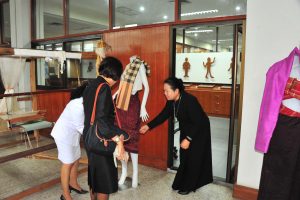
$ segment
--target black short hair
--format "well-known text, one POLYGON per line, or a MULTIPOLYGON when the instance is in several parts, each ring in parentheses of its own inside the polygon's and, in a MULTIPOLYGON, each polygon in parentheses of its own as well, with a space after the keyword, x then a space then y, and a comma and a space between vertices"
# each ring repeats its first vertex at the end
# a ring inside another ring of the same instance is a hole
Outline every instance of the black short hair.
POLYGON ((99 69, 99 74, 102 75, 107 78, 111 78, 116 81, 120 79, 121 76, 123 71, 123 67, 121 61, 114 57, 105 57, 100 64, 99 69))
POLYGON ((179 79, 175 77, 171 77, 167 78, 164 82, 166 84, 170 85, 171 88, 174 92, 176 89, 180 89, 179 90, 180 93, 184 91, 184 87, 182 79, 179 79))
POLYGON ((88 85, 88 82, 86 81, 82 83, 82 85, 76 88, 71 91, 70 100, 71 100, 82 97, 83 93, 85 89, 88 85))

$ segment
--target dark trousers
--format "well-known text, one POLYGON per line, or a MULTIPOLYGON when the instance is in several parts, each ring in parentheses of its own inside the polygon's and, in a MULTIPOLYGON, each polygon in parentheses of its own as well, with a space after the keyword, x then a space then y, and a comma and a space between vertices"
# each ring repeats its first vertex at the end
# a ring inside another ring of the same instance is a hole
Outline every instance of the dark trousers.
POLYGON ((259 189, 258 200, 300 200, 300 118, 294 117, 285 116, 280 114, 278 120, 276 127, 273 133, 268 151, 264 156, 263 164, 259 189))

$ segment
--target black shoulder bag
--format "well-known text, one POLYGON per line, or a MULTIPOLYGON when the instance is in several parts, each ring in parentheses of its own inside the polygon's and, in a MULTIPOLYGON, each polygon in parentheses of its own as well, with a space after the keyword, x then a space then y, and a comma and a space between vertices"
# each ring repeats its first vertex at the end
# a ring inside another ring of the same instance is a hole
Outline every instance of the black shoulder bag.
MULTIPOLYGON (((116 147, 116 143, 110 139, 106 139, 105 137, 101 135, 97 128, 97 123, 94 123, 95 119, 95 116, 96 106, 98 94, 101 88, 105 83, 101 83, 97 88, 94 102, 93 109, 90 122, 90 126, 84 138, 85 146, 87 150, 96 154, 103 155, 112 155, 114 152, 116 147)), ((113 103, 116 115, 119 128, 121 128, 121 126, 115 106, 114 101, 113 103)))

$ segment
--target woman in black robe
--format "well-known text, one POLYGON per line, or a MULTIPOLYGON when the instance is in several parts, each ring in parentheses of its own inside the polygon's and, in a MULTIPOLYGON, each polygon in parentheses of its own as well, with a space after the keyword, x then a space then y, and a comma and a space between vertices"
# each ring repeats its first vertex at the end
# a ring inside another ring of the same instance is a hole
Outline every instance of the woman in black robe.
POLYGON ((213 181, 212 172, 211 142, 210 123, 208 117, 195 97, 190 94, 185 92, 182 80, 172 77, 164 80, 164 93, 168 101, 163 109, 158 116, 153 119, 149 124, 142 126, 139 132, 143 134, 150 129, 152 129, 161 124, 170 117, 174 115, 179 121, 180 135, 180 164, 172 186, 173 190, 179 190, 178 193, 184 195, 189 194, 190 191, 194 191, 203 186, 212 182, 213 181))

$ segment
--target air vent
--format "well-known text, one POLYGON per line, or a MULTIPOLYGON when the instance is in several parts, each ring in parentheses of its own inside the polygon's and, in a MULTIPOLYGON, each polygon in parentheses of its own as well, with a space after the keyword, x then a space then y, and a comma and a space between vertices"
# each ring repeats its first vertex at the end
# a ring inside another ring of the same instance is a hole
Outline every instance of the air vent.
POLYGON ((57 22, 52 22, 50 23, 49 24, 49 25, 54 26, 62 26, 64 24, 57 22))
MULTIPOLYGON (((179 0, 179 3, 192 3, 188 0, 179 0)), ((176 0, 169 0, 169 2, 174 2, 176 0)))
POLYGON ((122 6, 116 8, 116 12, 129 16, 134 16, 139 14, 139 12, 130 8, 122 6))

